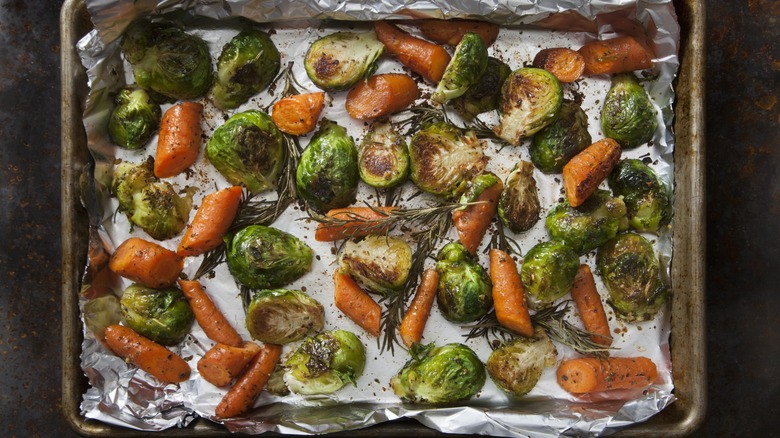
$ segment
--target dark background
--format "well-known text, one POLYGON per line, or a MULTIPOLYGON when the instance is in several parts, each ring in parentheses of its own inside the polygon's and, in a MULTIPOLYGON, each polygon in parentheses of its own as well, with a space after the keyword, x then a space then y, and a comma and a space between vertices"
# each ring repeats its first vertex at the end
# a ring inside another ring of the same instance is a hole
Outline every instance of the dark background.
MULTIPOLYGON (((769 436, 776 434, 780 415, 780 326, 775 322, 780 312, 780 228, 780 181, 777 173, 780 162, 780 109, 778 87, 780 64, 778 21, 780 14, 780 1, 748 0, 708 0, 707 5, 707 60, 706 93, 707 258, 708 409, 706 419, 696 436, 769 436)), ((36 1, 0 0, 0 389, 0 421, 8 436, 64 436, 69 427, 61 414, 61 318, 60 171, 59 0, 36 1)))

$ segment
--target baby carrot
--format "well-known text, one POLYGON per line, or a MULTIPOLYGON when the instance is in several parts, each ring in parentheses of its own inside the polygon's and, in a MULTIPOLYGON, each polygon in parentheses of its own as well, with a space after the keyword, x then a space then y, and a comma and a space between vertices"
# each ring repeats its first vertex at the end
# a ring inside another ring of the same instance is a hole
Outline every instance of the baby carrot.
POLYGON ((474 201, 483 203, 468 206, 464 209, 455 209, 452 214, 453 222, 458 234, 460 241, 471 254, 475 254, 483 238, 498 207, 498 202, 504 185, 498 179, 497 183, 485 189, 474 201))
POLYGON ((412 344, 421 342, 424 329, 427 321, 430 314, 433 302, 436 296, 439 280, 439 272, 435 269, 428 269, 423 272, 421 280, 411 304, 403 318, 399 329, 401 338, 405 345, 410 348, 412 344))
POLYGON ((421 95, 416 82, 410 77, 404 74, 394 73, 389 73, 372 76, 369 80, 359 82, 348 92, 346 100, 346 109, 350 116, 358 120, 368 120, 390 115, 410 105, 421 95))
POLYGON ((272 116, 274 123, 281 131, 289 134, 298 136, 307 134, 315 129, 319 117, 325 105, 325 92, 315 92, 311 93, 295 94, 282 98, 273 105, 272 116))
POLYGON ((607 40, 595 41, 586 44, 577 51, 583 56, 585 62, 584 75, 588 76, 604 74, 611 74, 646 69, 652 67, 653 54, 631 36, 623 36, 607 40))
POLYGON ((334 299, 335 305, 339 309, 352 320, 372 335, 378 337, 380 332, 381 308, 373 299, 370 295, 363 290, 349 275, 342 274, 337 270, 334 274, 334 284, 335 288, 334 299))
POLYGON ((234 186, 210 194, 205 196, 192 221, 188 227, 177 249, 177 253, 182 257, 195 256, 205 253, 219 246, 222 242, 222 237, 229 229, 238 210, 243 192, 242 187, 234 186))
POLYGON ((411 21, 410 24, 418 28, 425 37, 435 42, 452 46, 456 46, 466 33, 475 33, 480 36, 485 46, 488 47, 494 43, 499 33, 499 26, 495 24, 481 21, 456 19, 451 20, 429 19, 411 21))
POLYGON ((156 155, 154 161, 154 174, 159 178, 171 177, 177 175, 192 165, 197 159, 202 141, 202 131, 201 124, 203 109, 202 104, 195 102, 184 102, 175 105, 168 109, 162 117, 158 140, 156 155))
POLYGON ((163 346, 142 336, 128 327, 117 325, 110 325, 104 331, 105 340, 110 349, 118 356, 140 368, 165 383, 179 383, 188 379, 191 371, 189 365, 180 357, 163 346))
POLYGON ((581 205, 590 195, 596 191, 599 185, 610 173, 619 160, 621 153, 621 148, 618 142, 609 138, 605 138, 594 143, 573 157, 563 168, 563 184, 568 201, 574 207, 581 205))
POLYGON ((493 286, 492 292, 496 317, 501 325, 523 336, 534 337, 534 330, 525 299, 525 292, 515 263, 509 255, 503 251, 494 248, 490 250, 490 275, 493 286))
POLYGON ((242 345, 243 341, 241 337, 213 302, 204 290, 198 281, 184 280, 178 280, 178 283, 188 301, 198 323, 210 339, 216 342, 236 347, 242 345))
POLYGON ((653 383, 658 375, 656 365, 649 359, 645 357, 612 357, 607 359, 593 358, 588 357, 568 360, 561 363, 557 371, 557 379, 560 386, 565 390, 574 394, 580 394, 618 389, 643 388, 653 383))
POLYGON ((451 58, 448 52, 441 46, 415 37, 384 21, 375 21, 374 26, 379 41, 383 43, 387 52, 395 57, 404 65, 427 80, 436 83, 440 81, 451 58))
POLYGON ((197 367, 200 374, 205 380, 214 385, 219 387, 226 386, 244 370, 252 359, 261 351, 260 346, 252 342, 247 342, 239 346, 232 346, 218 343, 208 351, 198 362, 197 367))
POLYGON ((109 268, 121 276, 151 288, 161 288, 173 285, 183 269, 183 259, 178 254, 152 242, 136 237, 131 237, 122 243, 114 252, 109 261, 109 268))
POLYGON ((546 70, 554 75, 560 82, 567 83, 573 82, 580 78, 584 71, 585 67, 585 62, 583 56, 578 52, 568 48, 548 48, 538 52, 533 61, 533 67, 540 68, 546 70))
POLYGON ((363 237, 370 234, 380 234, 387 230, 380 226, 379 221, 387 217, 383 212, 388 213, 397 207, 377 207, 373 208, 365 207, 347 207, 349 208, 333 209, 327 212, 326 216, 330 218, 342 220, 344 223, 336 225, 331 225, 322 223, 318 224, 315 234, 315 240, 322 242, 329 242, 356 237, 363 237))
POLYGON ((570 294, 577 307, 585 328, 588 332, 592 333, 591 340, 596 343, 600 344, 607 347, 611 345, 612 339, 605 311, 596 287, 590 267, 586 263, 579 266, 570 294))
POLYGON ((236 417, 245 413, 250 409, 261 393, 281 356, 282 347, 274 344, 265 344, 253 358, 245 371, 225 395, 216 408, 215 413, 217 417, 222 418, 236 417))

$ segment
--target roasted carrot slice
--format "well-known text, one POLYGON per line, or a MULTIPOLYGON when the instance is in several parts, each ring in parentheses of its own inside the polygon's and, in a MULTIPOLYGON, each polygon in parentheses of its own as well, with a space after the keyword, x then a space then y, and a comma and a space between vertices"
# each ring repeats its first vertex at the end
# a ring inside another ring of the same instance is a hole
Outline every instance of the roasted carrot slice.
POLYGON ((368 81, 362 81, 355 85, 349 92, 346 99, 346 109, 350 116, 359 120, 368 120, 390 115, 405 108, 414 102, 420 95, 417 83, 410 77, 403 74, 389 73, 372 76, 368 81))

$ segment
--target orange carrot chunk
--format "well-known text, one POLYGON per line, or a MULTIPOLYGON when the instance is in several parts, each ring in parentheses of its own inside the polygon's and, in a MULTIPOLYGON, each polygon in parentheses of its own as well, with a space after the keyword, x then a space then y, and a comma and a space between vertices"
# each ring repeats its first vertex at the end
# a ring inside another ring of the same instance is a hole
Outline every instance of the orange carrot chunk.
POLYGON ((136 237, 131 237, 121 244, 114 252, 109 261, 109 269, 121 276, 151 288, 161 288, 173 285, 183 269, 183 259, 178 254, 152 242, 136 237))
POLYGON ((367 120, 387 116, 405 108, 414 102, 421 95, 416 82, 410 77, 404 74, 389 73, 372 76, 368 81, 362 81, 358 83, 348 92, 346 100, 346 109, 350 116, 358 120, 367 120))
POLYGON ((261 350, 260 346, 252 342, 247 342, 239 346, 232 346, 218 343, 208 351, 198 362, 197 368, 201 376, 207 381, 218 387, 226 386, 235 378, 239 376, 249 363, 261 350))
POLYGON ((568 201, 574 207, 581 205, 588 197, 596 191, 599 185, 610 173, 619 160, 621 153, 621 148, 618 142, 608 137, 592 144, 571 159, 563 168, 563 184, 568 201))
POLYGON ((492 292, 496 317, 501 325, 525 337, 534 337, 534 330, 526 302, 525 291, 515 263, 506 252, 494 248, 490 250, 490 275, 493 286, 492 292))
POLYGON ((271 344, 265 344, 253 358, 245 371, 222 399, 216 408, 215 413, 217 417, 222 418, 236 417, 249 411, 261 393, 281 356, 282 346, 271 344))
POLYGON ((474 256, 489 226, 491 221, 497 210, 499 198, 503 189, 503 185, 499 179, 498 182, 484 190, 477 198, 474 202, 482 202, 481 204, 471 205, 463 209, 457 209, 452 212, 453 222, 458 234, 460 241, 469 252, 474 256))
POLYGON ((405 345, 410 348, 412 344, 421 342, 424 329, 431 311, 433 303, 437 292, 439 280, 439 274, 437 270, 433 269, 428 269, 423 272, 421 280, 411 304, 403 318, 399 329, 401 338, 405 345))
POLYGON ((611 345, 612 339, 605 311, 600 296, 597 292, 595 282, 590 267, 583 263, 579 268, 577 273, 570 293, 577 307, 585 329, 592 334, 591 339, 594 342, 607 347, 611 345))
POLYGON ((154 162, 154 174, 159 178, 171 177, 177 175, 191 166, 197 159, 202 141, 202 131, 201 124, 203 109, 202 104, 195 102, 185 102, 174 105, 163 114, 158 140, 157 150, 154 162))
POLYGON ((376 21, 374 25, 378 40, 383 43, 387 52, 398 59, 404 65, 430 82, 437 83, 442 79, 445 70, 451 58, 448 52, 441 46, 415 37, 384 21, 376 21))
POLYGON ((618 358, 614 357, 608 359, 590 358, 580 358, 563 361, 557 371, 557 379, 560 386, 565 390, 574 394, 580 394, 620 389, 644 388, 652 384, 658 376, 656 365, 649 359, 645 357, 618 358))
POLYGON ((272 118, 275 124, 281 131, 289 134, 298 136, 307 134, 311 132, 315 129, 317 122, 325 104, 325 92, 314 92, 292 95, 282 98, 273 105, 272 114, 272 118))
POLYGON ((182 257, 195 256, 205 253, 219 246, 222 242, 222 237, 229 229, 237 213, 240 203, 243 190, 240 186, 234 186, 209 194, 204 198, 193 219, 186 231, 177 249, 177 253, 182 257))
POLYGON ((632 37, 628 36, 621 36, 613 39, 589 42, 577 51, 584 57, 585 66, 583 74, 587 76, 628 72, 650 68, 653 66, 653 54, 632 37))
POLYGON ((188 379, 191 371, 189 365, 180 357, 163 346, 141 335, 127 327, 116 325, 110 325, 104 330, 105 342, 116 355, 131 363, 165 383, 179 383, 188 379))
POLYGON ((455 19, 451 20, 426 19, 412 21, 411 24, 418 28, 425 37, 435 42, 452 46, 456 46, 461 40, 466 33, 475 33, 479 35, 486 47, 492 45, 497 38, 500 28, 497 24, 480 21, 455 19))
POLYGON ((243 341, 241 337, 228 321, 223 314, 217 307, 202 287, 198 281, 183 280, 179 280, 178 283, 188 301, 198 323, 210 339, 216 342, 236 347, 242 345, 243 341))
POLYGON ((349 275, 342 274, 337 270, 334 274, 334 283, 335 289, 334 300, 336 307, 346 315, 353 321, 372 335, 378 337, 380 332, 381 308, 373 299, 370 295, 363 290, 349 275))
POLYGON ((357 237, 363 237, 370 234, 381 234, 387 230, 378 225, 378 221, 387 217, 382 212, 388 213, 398 207, 378 207, 374 208, 364 207, 347 207, 349 208, 333 209, 327 212, 326 216, 330 218, 339 219, 347 222, 337 225, 318 224, 315 234, 315 240, 322 242, 329 242, 357 237))
POLYGON ((533 66, 539 68, 546 70, 554 75, 560 82, 567 83, 573 82, 580 78, 584 71, 585 67, 585 62, 583 56, 578 52, 568 48, 550 48, 539 51, 533 61, 533 66))

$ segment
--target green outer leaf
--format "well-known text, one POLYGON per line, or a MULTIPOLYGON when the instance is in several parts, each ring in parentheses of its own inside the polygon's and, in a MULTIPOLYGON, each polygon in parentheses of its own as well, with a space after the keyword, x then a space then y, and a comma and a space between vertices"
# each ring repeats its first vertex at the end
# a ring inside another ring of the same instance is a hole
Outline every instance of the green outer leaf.
POLYGON ((482 40, 477 34, 469 32, 465 34, 455 49, 455 53, 444 71, 443 76, 431 98, 435 102, 444 104, 451 100, 461 96, 485 73, 488 63, 488 56, 487 49, 482 40))

